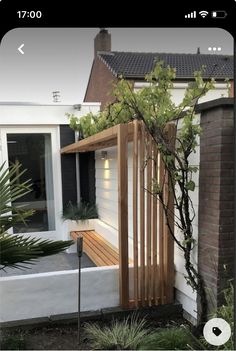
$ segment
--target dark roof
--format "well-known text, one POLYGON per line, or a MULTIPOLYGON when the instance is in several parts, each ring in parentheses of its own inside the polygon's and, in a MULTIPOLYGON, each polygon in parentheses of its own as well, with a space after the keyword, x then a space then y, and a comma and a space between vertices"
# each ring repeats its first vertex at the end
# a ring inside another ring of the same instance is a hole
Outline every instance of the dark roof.
POLYGON ((204 64, 206 67, 204 78, 211 76, 214 65, 217 65, 214 70, 213 77, 217 79, 221 79, 228 78, 233 79, 233 56, 210 54, 189 54, 157 53, 122 52, 99 52, 98 55, 101 60, 105 63, 115 76, 121 75, 125 78, 140 79, 144 79, 145 75, 151 71, 157 61, 163 61, 168 65, 176 69, 176 77, 182 79, 193 78, 193 72, 200 69, 204 64))

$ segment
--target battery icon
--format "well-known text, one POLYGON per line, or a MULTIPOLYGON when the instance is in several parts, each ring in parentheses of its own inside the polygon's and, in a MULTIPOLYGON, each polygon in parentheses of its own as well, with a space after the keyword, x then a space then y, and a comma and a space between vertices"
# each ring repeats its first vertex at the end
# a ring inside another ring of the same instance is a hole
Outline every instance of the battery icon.
POLYGON ((220 10, 216 10, 218 11, 212 11, 211 13, 211 17, 214 18, 224 19, 227 15, 226 11, 220 10))

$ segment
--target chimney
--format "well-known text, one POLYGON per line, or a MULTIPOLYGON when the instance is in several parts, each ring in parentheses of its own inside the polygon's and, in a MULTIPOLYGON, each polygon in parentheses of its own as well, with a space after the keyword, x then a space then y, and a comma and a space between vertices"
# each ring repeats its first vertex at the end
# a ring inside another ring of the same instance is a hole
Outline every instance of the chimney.
POLYGON ((94 40, 94 57, 96 57, 98 51, 103 51, 110 52, 111 50, 111 34, 104 28, 100 28, 100 30, 98 34, 96 36, 94 40))
POLYGON ((200 54, 200 47, 198 47, 197 50, 197 54, 200 54))
POLYGON ((60 92, 61 91, 54 91, 52 92, 53 96, 53 102, 56 103, 61 102, 60 97, 61 99, 60 92))

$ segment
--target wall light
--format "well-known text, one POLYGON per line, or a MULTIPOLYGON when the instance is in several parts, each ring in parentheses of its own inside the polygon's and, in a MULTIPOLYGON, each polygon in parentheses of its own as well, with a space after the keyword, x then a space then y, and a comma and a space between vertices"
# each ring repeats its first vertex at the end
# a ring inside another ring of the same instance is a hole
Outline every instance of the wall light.
POLYGON ((108 153, 106 152, 108 151, 101 151, 101 159, 103 160, 107 160, 108 153))
POLYGON ((76 104, 73 106, 75 110, 81 111, 81 109, 82 105, 80 104, 76 104))

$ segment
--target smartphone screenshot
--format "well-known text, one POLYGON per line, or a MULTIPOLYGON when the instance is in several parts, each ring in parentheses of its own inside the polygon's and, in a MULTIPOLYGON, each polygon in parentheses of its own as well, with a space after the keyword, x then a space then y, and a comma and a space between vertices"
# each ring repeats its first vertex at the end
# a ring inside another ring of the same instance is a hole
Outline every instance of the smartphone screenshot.
POLYGON ((235 89, 234 20, 236 11, 236 1, 220 4, 192 3, 170 10, 167 3, 147 25, 137 25, 135 16, 114 23, 103 15, 93 25, 81 24, 89 15, 89 11, 78 12, 74 4, 58 5, 53 9, 43 3, 11 5, 5 0, 0 2, 1 33, 0 56, 0 343, 4 350, 234 350, 235 198, 235 150, 234 139, 235 89))

